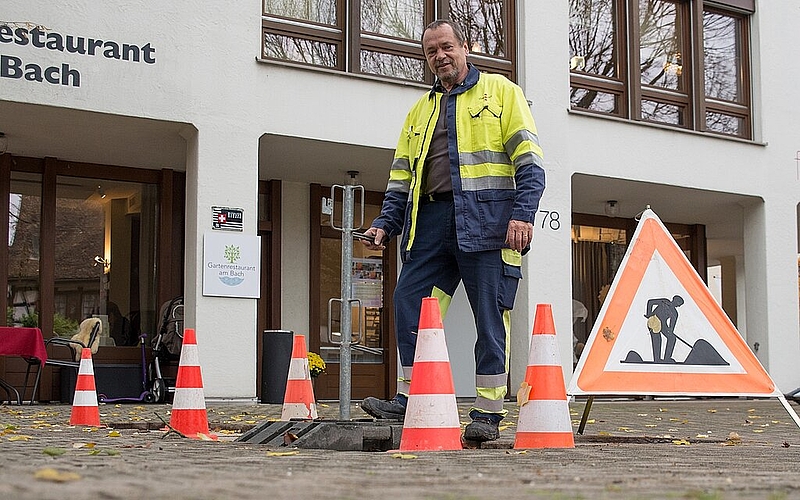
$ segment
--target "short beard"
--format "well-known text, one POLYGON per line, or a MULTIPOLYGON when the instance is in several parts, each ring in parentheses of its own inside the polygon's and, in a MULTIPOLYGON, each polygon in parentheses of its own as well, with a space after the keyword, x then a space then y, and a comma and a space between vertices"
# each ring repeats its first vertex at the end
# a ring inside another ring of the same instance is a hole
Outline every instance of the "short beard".
POLYGON ((459 75, 459 71, 454 68, 453 70, 442 74, 438 75, 440 81, 447 86, 455 86, 458 82, 457 80, 459 75))

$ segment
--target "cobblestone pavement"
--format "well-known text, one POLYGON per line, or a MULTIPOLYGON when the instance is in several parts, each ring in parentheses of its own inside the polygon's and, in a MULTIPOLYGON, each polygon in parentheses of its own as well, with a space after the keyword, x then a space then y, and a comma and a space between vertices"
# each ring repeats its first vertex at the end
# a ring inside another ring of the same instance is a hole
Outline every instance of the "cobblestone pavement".
MULTIPOLYGON (((703 399, 699 400, 606 400, 594 402, 584 434, 575 436, 575 449, 512 450, 518 407, 509 402, 509 415, 501 428, 501 438, 489 448, 442 452, 345 452, 299 449, 232 442, 241 433, 263 422, 280 418, 281 405, 208 402, 209 427, 220 437, 218 441, 189 440, 164 431, 161 419, 169 420, 170 405, 100 405, 102 428, 69 427, 70 405, 0 405, 0 498, 28 499, 69 498, 227 499, 234 498, 294 499, 299 498, 351 499, 390 498, 415 499, 564 498, 767 499, 800 498, 800 431, 778 400, 703 399)), ((320 404, 320 419, 338 420, 339 410, 337 404, 320 404)), ((586 403, 570 404, 575 429, 586 403)), ((354 405, 350 417, 362 419, 365 415, 354 405)), ((460 405, 462 423, 466 423, 468 405, 460 405)))

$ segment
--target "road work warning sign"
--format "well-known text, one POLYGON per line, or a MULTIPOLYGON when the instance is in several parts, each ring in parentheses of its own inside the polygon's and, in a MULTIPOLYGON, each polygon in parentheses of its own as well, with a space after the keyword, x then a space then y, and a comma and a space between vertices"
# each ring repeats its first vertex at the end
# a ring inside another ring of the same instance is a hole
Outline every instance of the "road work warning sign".
POLYGON ((644 212, 592 330, 567 392, 571 395, 641 395, 736 396, 768 397, 781 395, 772 380, 708 289, 681 249, 656 215, 649 209, 644 212))

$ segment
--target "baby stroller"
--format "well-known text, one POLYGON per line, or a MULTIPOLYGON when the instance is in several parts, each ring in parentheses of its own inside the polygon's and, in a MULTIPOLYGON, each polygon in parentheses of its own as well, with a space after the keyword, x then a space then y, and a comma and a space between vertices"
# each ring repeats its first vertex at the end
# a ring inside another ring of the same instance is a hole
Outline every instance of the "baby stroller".
POLYGON ((162 372, 162 365, 168 365, 179 360, 181 351, 183 336, 183 322, 184 312, 183 297, 179 296, 167 301, 161 306, 159 314, 160 322, 157 335, 152 339, 153 359, 149 368, 148 377, 150 381, 150 391, 156 403, 163 403, 167 398, 167 394, 175 392, 175 380, 165 378, 162 372))

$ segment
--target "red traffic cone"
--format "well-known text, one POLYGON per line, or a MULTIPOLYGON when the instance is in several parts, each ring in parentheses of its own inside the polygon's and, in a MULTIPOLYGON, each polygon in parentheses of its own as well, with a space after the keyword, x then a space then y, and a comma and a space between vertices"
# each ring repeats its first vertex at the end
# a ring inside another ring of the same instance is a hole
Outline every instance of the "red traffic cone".
POLYGON ((525 377, 517 396, 517 401, 520 406, 514 449, 529 448, 574 448, 574 441, 568 403, 550 304, 537 304, 529 355, 529 361, 525 377))
POLYGON ((400 451, 411 451, 458 450, 462 449, 460 425, 453 380, 440 312, 438 298, 424 298, 422 303, 414 361, 408 399, 400 445, 400 451))
POLYGON ((100 417, 95 382, 91 352, 91 348, 83 348, 81 352, 81 357, 74 394, 73 403, 70 421, 70 425, 100 426, 100 417))
POLYGON ((282 422, 294 419, 314 419, 318 417, 308 361, 305 336, 301 335, 295 335, 293 341, 293 349, 289 369, 281 418, 282 422))
POLYGON ((185 436, 198 439, 202 438, 199 433, 206 437, 211 437, 209 431, 201 371, 198 354, 195 329, 186 328, 184 332, 170 422, 171 427, 185 436))

